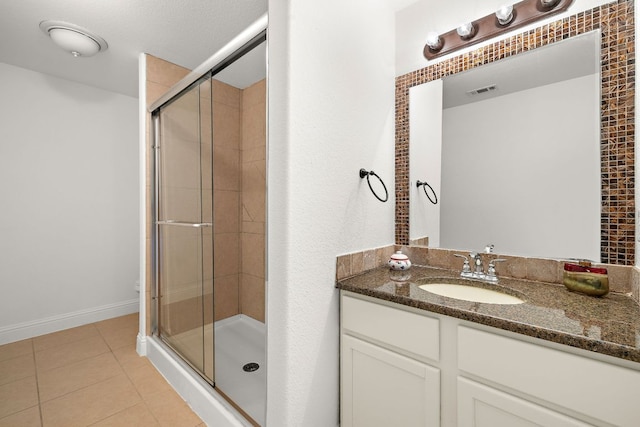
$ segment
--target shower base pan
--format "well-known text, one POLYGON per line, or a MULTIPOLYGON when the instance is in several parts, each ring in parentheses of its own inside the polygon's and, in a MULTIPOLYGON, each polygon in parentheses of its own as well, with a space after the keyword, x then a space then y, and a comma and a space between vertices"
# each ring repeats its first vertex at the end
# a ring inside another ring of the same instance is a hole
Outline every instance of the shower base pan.
MULTIPOLYGON (((237 315, 205 326, 205 336, 211 337, 210 330, 215 327, 216 353, 216 390, 209 384, 157 337, 147 337, 147 356, 160 372, 201 418, 209 425, 225 422, 234 426, 252 426, 249 422, 228 402, 219 394, 217 389, 229 398, 260 425, 264 425, 266 398, 265 329, 264 324, 244 315, 237 315)), ((199 333, 184 331, 179 339, 183 342, 201 337, 199 333)), ((212 338, 210 338, 203 344, 213 346, 212 338)))

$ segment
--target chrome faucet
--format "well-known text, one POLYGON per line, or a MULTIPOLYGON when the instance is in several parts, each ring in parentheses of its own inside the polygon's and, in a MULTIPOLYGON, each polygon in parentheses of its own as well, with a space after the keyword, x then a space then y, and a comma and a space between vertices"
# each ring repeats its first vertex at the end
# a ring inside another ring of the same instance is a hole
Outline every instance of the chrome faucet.
POLYGON ((473 277, 477 279, 484 279, 485 275, 483 266, 483 262, 480 254, 473 252, 475 253, 470 253, 470 257, 473 261, 475 268, 473 272, 473 277))
MULTIPOLYGON (((458 254, 453 255, 464 259, 462 270, 460 274, 461 277, 485 281, 491 283, 498 283, 499 278, 496 271, 495 264, 498 262, 507 261, 504 259, 499 259, 499 258, 491 260, 486 273, 484 271, 483 261, 480 253, 473 252, 469 254, 469 258, 473 261, 473 270, 470 264, 469 260, 466 256, 458 254)), ((493 245, 487 245, 485 248, 485 253, 489 254, 493 253, 493 245)))

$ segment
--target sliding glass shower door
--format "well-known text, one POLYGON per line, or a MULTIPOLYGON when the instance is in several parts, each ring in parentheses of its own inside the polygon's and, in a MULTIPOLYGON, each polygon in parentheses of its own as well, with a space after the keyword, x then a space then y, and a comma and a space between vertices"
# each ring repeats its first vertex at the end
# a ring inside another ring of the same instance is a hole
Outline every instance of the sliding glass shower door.
POLYGON ((160 109, 155 117, 156 135, 156 157, 158 281, 158 335, 210 383, 214 384, 213 323, 213 260, 212 155, 211 85, 209 78, 205 78, 160 109))
POLYGON ((155 221, 156 275, 154 333, 204 379, 213 385, 218 394, 255 425, 264 424, 266 403, 265 310, 266 275, 266 109, 267 101, 265 32, 213 68, 205 75, 152 110, 155 139, 155 182, 156 208, 155 221))

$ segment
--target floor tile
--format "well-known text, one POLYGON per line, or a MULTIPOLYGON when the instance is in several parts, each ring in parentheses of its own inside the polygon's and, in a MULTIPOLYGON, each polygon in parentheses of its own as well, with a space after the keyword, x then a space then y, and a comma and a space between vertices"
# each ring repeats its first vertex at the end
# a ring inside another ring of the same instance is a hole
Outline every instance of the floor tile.
POLYGON ((34 351, 41 351, 49 348, 71 343, 77 341, 96 336, 99 334, 98 330, 94 324, 90 324, 72 328, 49 334, 33 338, 34 351))
POLYGON ((0 427, 72 427, 76 426, 121 427, 170 426, 205 427, 203 423, 171 387, 145 356, 140 358, 135 349, 135 342, 138 329, 138 313, 0 346, 0 427))
POLYGON ((121 427, 125 426, 146 427, 155 427, 160 425, 144 403, 141 403, 124 410, 97 423, 92 425, 92 427, 121 427))
POLYGON ((98 330, 102 333, 107 333, 125 328, 135 327, 137 331, 139 324, 139 318, 138 313, 135 313, 127 315, 102 321, 95 323, 98 330))
POLYGON ((62 427, 85 426, 95 423, 120 412, 141 402, 140 397, 132 384, 126 376, 123 374, 118 376, 41 404, 43 424, 48 427, 62 427))
POLYGON ((8 416, 0 419, 0 427, 41 427, 40 411, 38 406, 33 406, 33 407, 17 413, 8 416))
POLYGON ((169 391, 157 393, 147 400, 147 405, 155 417, 159 422, 161 426, 172 427, 180 426, 183 427, 195 427, 203 422, 173 390, 169 391))
POLYGON ((0 346, 0 361, 2 361, 29 354, 33 354, 33 344, 31 339, 27 339, 29 340, 25 340, 7 344, 0 346))
POLYGON ((126 370, 134 368, 134 367, 143 365, 148 362, 148 358, 140 356, 134 348, 127 347, 123 347, 115 350, 112 352, 122 367, 126 370))
POLYGON ((67 344, 52 347, 42 351, 36 351, 36 366, 39 372, 60 367, 92 357, 101 354, 109 352, 109 348, 100 335, 99 335, 75 341, 67 344))
POLYGON ((38 397, 37 386, 35 376, 32 376, 0 386, 0 418, 23 411, 38 404, 38 397))
POLYGON ((6 360, 0 362, 0 385, 12 382, 24 378, 35 375, 35 363, 33 354, 27 354, 25 355, 6 360))
POLYGON ((148 396, 163 391, 174 391, 161 374, 157 371, 153 365, 147 360, 146 363, 127 368, 125 370, 127 374, 143 399, 147 399, 148 396))
POLYGON ((111 329, 100 332, 112 351, 123 347, 136 348, 136 340, 139 329, 137 323, 120 329, 111 329))
POLYGON ((52 369, 39 373, 38 378, 39 393, 41 402, 47 401, 62 396, 66 394, 119 375, 123 373, 122 369, 111 352, 100 355, 58 368, 52 369))

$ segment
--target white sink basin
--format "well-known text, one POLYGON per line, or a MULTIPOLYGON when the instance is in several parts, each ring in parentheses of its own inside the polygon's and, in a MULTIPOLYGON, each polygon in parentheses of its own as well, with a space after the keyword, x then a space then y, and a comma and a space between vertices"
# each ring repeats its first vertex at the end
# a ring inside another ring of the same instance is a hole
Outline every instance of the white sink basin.
POLYGON ((525 303, 522 299, 502 292, 483 288, 458 284, 432 283, 418 286, 424 290, 435 294, 451 298, 473 302, 497 304, 504 304, 511 305, 525 303))

